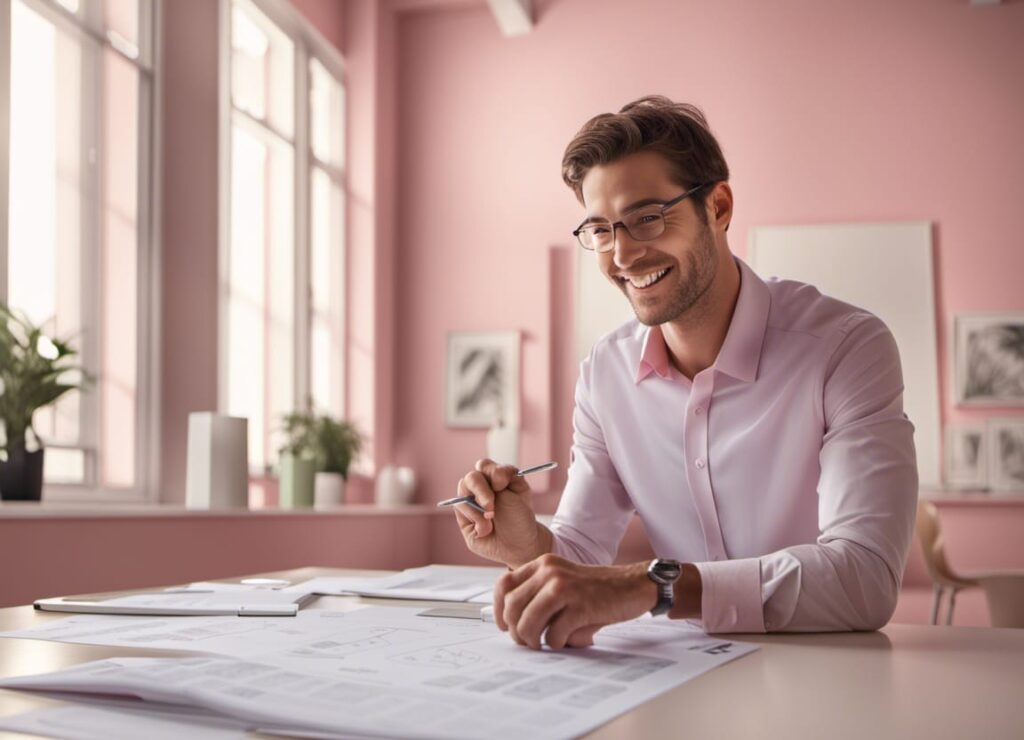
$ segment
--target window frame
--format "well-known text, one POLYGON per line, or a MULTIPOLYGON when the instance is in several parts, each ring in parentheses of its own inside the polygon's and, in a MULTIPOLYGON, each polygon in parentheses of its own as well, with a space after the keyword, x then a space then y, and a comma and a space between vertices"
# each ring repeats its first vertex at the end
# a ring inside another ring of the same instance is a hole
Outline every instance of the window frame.
MULTIPOLYGON (((136 172, 137 213, 136 246, 136 393, 135 400, 134 485, 130 488, 103 486, 97 478, 100 449, 100 404, 93 393, 83 394, 79 445, 52 443, 47 447, 80 449, 85 452, 85 483, 44 483, 43 500, 83 503, 138 503, 157 502, 159 494, 160 429, 159 378, 160 319, 160 262, 159 207, 161 164, 159 157, 162 83, 162 30, 163 0, 139 3, 139 55, 133 59, 120 45, 54 0, 18 0, 65 31, 87 38, 133 66, 139 75, 137 108, 138 132, 136 172)), ((10 111, 13 2, 0 3, 0 100, 8 103, 0 107, 0 299, 7 299, 10 177, 10 111)), ((95 288, 99 266, 98 251, 103 242, 102 212, 95 209, 87 214, 90 235, 82 253, 83 324, 100 327, 102 320, 101 300, 95 288)), ((104 162, 102 113, 105 102, 101 97, 92 99, 83 128, 83 141, 93 148, 95 161, 104 162)), ((93 331, 91 340, 80 348, 83 361, 94 366, 99 362, 99 331, 93 331)), ((104 186, 102 172, 98 170, 93 184, 101 196, 104 186)))
MULTIPOLYGON (((345 172, 346 158, 340 168, 313 155, 310 126, 310 61, 315 58, 341 87, 344 95, 347 89, 344 62, 341 55, 293 5, 285 0, 247 0, 291 40, 294 46, 293 84, 295 93, 292 137, 287 137, 267 121, 262 121, 234 105, 232 97, 232 8, 234 0, 219 0, 218 82, 219 86, 218 199, 218 404, 219 413, 228 413, 229 369, 229 298, 222 286, 230 266, 231 230, 232 125, 234 116, 243 116, 250 123, 283 140, 290 141, 294 149, 294 303, 293 307, 295 354, 293 370, 294 409, 303 408, 311 388, 311 359, 312 289, 310 273, 312 205, 311 200, 311 178, 315 167, 323 170, 346 197, 345 172)), ((343 235, 341 280, 346 281, 347 241, 343 235)), ((340 323, 346 325, 348 294, 342 300, 340 323)), ((250 477, 263 477, 269 465, 262 470, 250 466, 250 477)), ((341 375, 347 378, 343 357, 341 375)), ((347 119, 341 122, 347 131, 347 119)))

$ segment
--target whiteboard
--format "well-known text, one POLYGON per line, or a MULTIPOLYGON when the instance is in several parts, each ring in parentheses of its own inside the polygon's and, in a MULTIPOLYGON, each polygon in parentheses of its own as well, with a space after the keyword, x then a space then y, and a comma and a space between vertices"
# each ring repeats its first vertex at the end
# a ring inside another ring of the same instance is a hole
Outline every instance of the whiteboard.
POLYGON ((576 280, 576 331, 575 335, 577 364, 586 358, 594 344, 602 337, 636 317, 626 296, 601 273, 595 253, 577 251, 576 280))
POLYGON ((764 278, 775 276, 813 284, 822 292, 867 310, 881 318, 892 331, 900 351, 905 388, 903 409, 915 426, 915 441, 921 486, 936 487, 940 486, 940 430, 937 347, 931 236, 931 224, 924 222, 901 223, 760 227, 750 229, 749 258, 751 267, 764 278))

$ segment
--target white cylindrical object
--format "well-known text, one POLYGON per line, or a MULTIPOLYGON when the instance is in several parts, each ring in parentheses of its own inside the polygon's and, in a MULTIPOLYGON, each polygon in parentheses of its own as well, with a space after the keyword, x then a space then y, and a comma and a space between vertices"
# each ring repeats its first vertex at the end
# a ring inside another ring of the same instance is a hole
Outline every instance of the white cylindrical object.
POLYGON ((506 425, 499 422, 487 432, 487 457, 500 464, 518 466, 519 441, 519 428, 518 424, 506 425))
POLYGON ((315 474, 314 485, 314 508, 319 509, 328 508, 343 504, 345 495, 345 479, 340 473, 326 472, 320 471, 315 474))
POLYGON ((246 418, 226 416, 210 412, 194 412, 189 415, 188 432, 186 484, 186 506, 190 509, 248 508, 248 463, 247 450, 248 434, 246 418))

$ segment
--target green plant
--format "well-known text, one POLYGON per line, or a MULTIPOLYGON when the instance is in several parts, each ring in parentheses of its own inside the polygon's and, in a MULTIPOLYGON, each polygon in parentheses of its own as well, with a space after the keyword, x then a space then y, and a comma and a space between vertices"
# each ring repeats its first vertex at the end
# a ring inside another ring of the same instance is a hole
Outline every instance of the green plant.
POLYGON ((334 420, 330 416, 323 415, 318 418, 316 426, 316 435, 318 443, 318 467, 325 472, 338 473, 347 479, 348 470, 352 461, 361 449, 364 438, 352 422, 334 420))
POLYGON ((318 442, 317 437, 317 416, 310 411, 297 411, 283 416, 283 431, 286 436, 286 442, 278 449, 281 455, 289 454, 297 458, 313 459, 317 457, 318 442))
POLYGON ((5 435, 4 450, 8 452, 26 447, 27 433, 31 432, 37 444, 41 443, 32 425, 33 416, 36 411, 55 402, 68 391, 85 389, 91 379, 74 359, 78 355, 67 340, 52 339, 22 313, 12 310, 5 303, 0 303, 0 398, 0 422, 4 424, 5 435))
POLYGON ((347 478, 348 470, 354 458, 362 448, 363 437, 354 424, 346 421, 338 421, 326 415, 317 415, 311 410, 294 412, 283 416, 283 430, 286 436, 286 443, 279 448, 280 454, 290 454, 295 457, 315 460, 317 469, 326 472, 338 473, 347 478))

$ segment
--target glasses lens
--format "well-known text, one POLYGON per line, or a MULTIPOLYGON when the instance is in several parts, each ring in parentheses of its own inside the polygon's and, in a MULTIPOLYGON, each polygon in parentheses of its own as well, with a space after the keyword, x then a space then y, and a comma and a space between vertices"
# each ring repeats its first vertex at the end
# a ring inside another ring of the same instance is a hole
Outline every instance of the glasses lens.
POLYGON ((586 225, 579 230, 578 237, 581 244, 584 248, 594 250, 603 251, 608 248, 612 241, 612 230, 610 224, 598 223, 586 225))
POLYGON ((630 214, 624 221, 625 226, 632 238, 642 241, 654 239, 660 236, 664 232, 665 222, 660 208, 643 210, 630 214))

